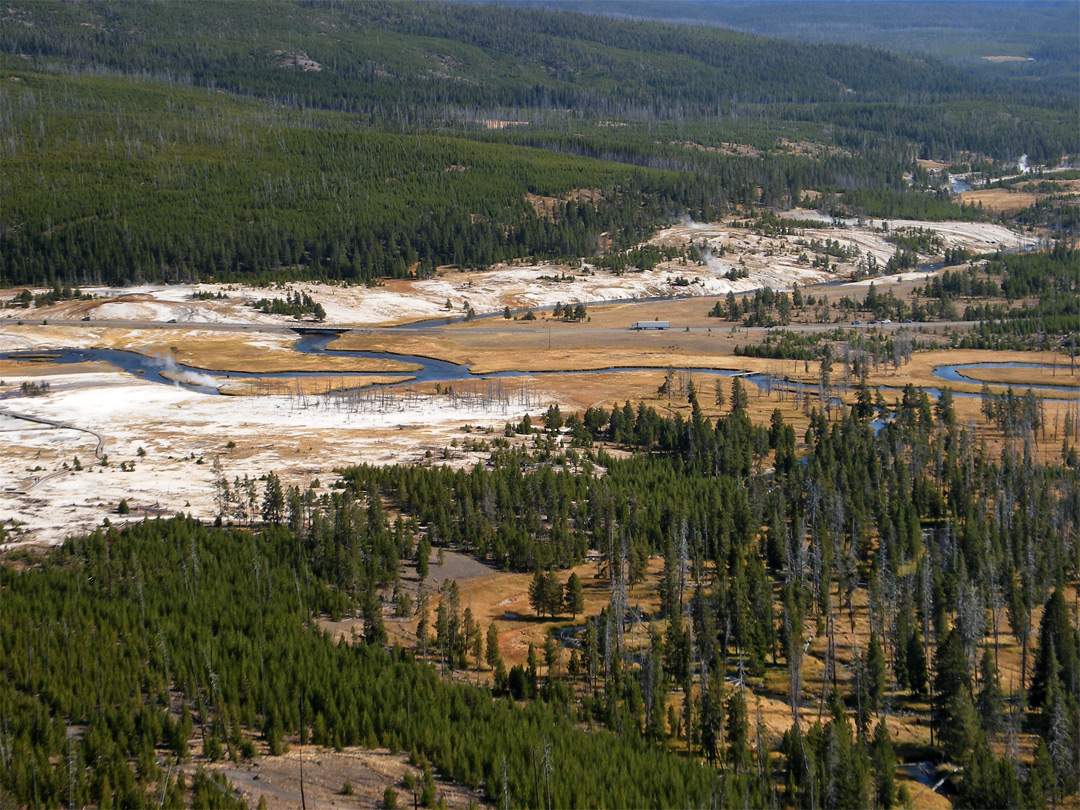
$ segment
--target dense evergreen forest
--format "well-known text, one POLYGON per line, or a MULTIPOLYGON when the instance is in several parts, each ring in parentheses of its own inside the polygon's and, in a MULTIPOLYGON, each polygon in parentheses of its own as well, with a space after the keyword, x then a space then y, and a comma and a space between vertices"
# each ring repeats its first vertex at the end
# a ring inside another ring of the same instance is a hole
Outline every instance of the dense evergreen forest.
POLYGON ((246 4, 180 2, 165 5, 37 3, 5 5, 0 53, 0 119, 3 123, 0 229, 0 284, 80 285, 145 280, 327 278, 366 283, 383 276, 424 275, 443 263, 477 267, 517 256, 579 257, 634 244, 658 225, 680 217, 715 218, 738 206, 796 204, 807 187, 834 194, 849 214, 970 218, 980 214, 908 185, 914 158, 982 155, 1009 163, 1025 152, 1033 162, 1055 163, 1075 147, 1076 97, 1049 84, 1037 92, 925 58, 914 59, 864 47, 779 42, 719 29, 624 21, 566 12, 436 4, 291 2, 246 4), (557 198, 554 212, 539 214, 526 195, 557 198), (748 145, 758 154, 738 154, 731 143, 748 145))
MULTIPOLYGON (((660 4, 642 0, 607 0, 601 9, 607 15, 690 24, 711 25, 761 35, 809 42, 856 43, 910 54, 928 54, 969 70, 1038 88, 1052 83, 1060 89, 1074 88, 1080 71, 1080 54, 1076 47, 1076 31, 1080 26, 1080 10, 1072 3, 1055 0, 940 3, 929 0, 867 0, 855 3, 814 0, 812 8, 800 1, 746 2, 717 2, 713 0, 673 0, 660 4), (989 61, 992 56, 1014 57, 1014 61, 989 61)), ((597 8, 590 0, 501 0, 506 5, 585 11, 597 8)))
POLYGON ((350 467, 332 494, 316 499, 267 476, 260 529, 208 528, 186 517, 101 529, 42 558, 26 558, 0 567, 0 785, 19 805, 142 805, 223 799, 205 775, 166 782, 160 761, 185 761, 196 741, 209 759, 255 757, 257 739, 277 753, 291 738, 326 746, 385 745, 481 791, 493 804, 535 807, 621 806, 890 807, 902 800, 893 779, 899 750, 881 719, 894 713, 928 712, 935 735, 932 753, 964 767, 950 778, 957 801, 968 807, 1042 807, 1076 791, 1080 671, 1074 590, 1080 541, 1080 471, 1031 458, 1042 412, 1022 402, 997 456, 956 420, 948 391, 934 404, 913 388, 905 390, 876 434, 870 423, 875 408, 849 410, 835 422, 814 411, 802 460, 795 457, 796 435, 778 413, 767 428, 751 424, 740 380, 730 391, 731 413, 713 422, 703 417, 691 387, 689 419, 626 407, 563 417, 553 409, 534 437, 534 449, 506 447, 469 471, 422 467, 350 467), (542 678, 536 659, 506 672, 496 643, 462 610, 452 583, 439 591, 435 626, 421 618, 417 652, 387 649, 383 607, 395 604, 404 563, 425 561, 432 547, 455 547, 507 568, 536 572, 536 609, 559 613, 560 570, 594 548, 612 599, 599 615, 588 616, 582 648, 573 651, 564 676, 542 678), (835 638, 862 595, 868 595, 871 633, 866 649, 848 663, 826 653, 820 694, 808 699, 800 686, 808 638, 835 638), (629 593, 652 554, 664 557, 659 604, 644 651, 628 647, 629 593), (776 755, 743 692, 733 682, 786 695, 793 720, 776 755), (420 653, 436 663, 496 670, 492 690, 450 684, 420 653), (1022 645, 1021 683, 1000 683, 996 666, 999 639, 1008 632, 1022 645), (318 628, 317 617, 362 616, 363 634, 340 646, 318 628), (618 461, 598 441, 637 449, 633 457, 618 461), (1020 759, 1020 734, 1039 734, 1036 751, 1020 759), (572 440, 569 449, 552 441, 560 426, 572 440))

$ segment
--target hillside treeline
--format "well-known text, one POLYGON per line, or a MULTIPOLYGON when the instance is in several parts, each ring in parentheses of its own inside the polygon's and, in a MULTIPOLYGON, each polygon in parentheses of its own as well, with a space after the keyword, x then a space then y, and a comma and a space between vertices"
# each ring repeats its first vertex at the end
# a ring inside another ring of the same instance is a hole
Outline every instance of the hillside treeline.
POLYGON ((908 186, 915 157, 987 154, 1009 162, 1025 152, 1033 162, 1054 163, 1074 145, 1075 100, 1022 92, 929 60, 915 60, 865 48, 780 43, 736 33, 547 11, 422 3, 282 3, 234 4, 10 4, 0 48, 0 103, 3 209, 0 220, 0 283, 49 285, 209 279, 263 282, 294 277, 354 281, 428 273, 443 263, 474 267, 513 257, 576 258, 628 245, 680 216, 714 219, 735 206, 797 204, 808 187, 823 191, 847 214, 973 218, 983 215, 908 186), (553 214, 538 214, 525 195, 558 198, 553 214))
POLYGON ((1011 161, 1025 151, 1034 162, 1053 163, 1073 146, 1076 100, 1059 86, 1015 86, 924 58, 913 58, 861 46, 783 42, 721 29, 620 20, 598 15, 465 4, 376 2, 352 5, 286 1, 247 5, 242 15, 229 3, 179 3, 161 7, 116 3, 75 6, 64 3, 12 5, 1 53, 21 56, 6 65, 44 71, 155 77, 175 84, 202 86, 295 106, 348 112, 380 127, 426 127, 504 117, 529 120, 549 112, 548 121, 607 118, 623 121, 705 122, 716 130, 731 131, 741 120, 811 122, 818 142, 822 124, 922 143, 938 138, 935 147, 982 152, 1011 161))
POLYGON ((941 63, 859 46, 782 42, 720 29, 619 20, 599 15, 445 3, 374 2, 347 6, 331 2, 276 2, 247 6, 243 13, 227 2, 179 3, 157 8, 116 2, 84 7, 55 3, 12 6, 4 51, 81 71, 100 69, 135 75, 164 76, 182 82, 309 106, 355 112, 399 105, 590 110, 592 114, 621 115, 636 109, 668 118, 672 110, 687 115, 710 115, 738 104, 815 103, 840 100, 853 93, 866 102, 897 101, 921 103, 994 96, 993 83, 941 63), (613 85, 613 78, 629 76, 636 80, 613 85), (308 62, 289 62, 301 54, 308 62))
MULTIPOLYGON (((458 136, 404 135, 356 129, 338 114, 277 110, 255 101, 217 99, 205 92, 121 79, 25 77, 0 89, 11 134, 0 146, 4 156, 5 229, 0 233, 0 284, 87 285, 149 280, 264 281, 296 277, 365 282, 381 277, 425 276, 444 263, 476 268, 521 255, 548 258, 580 257, 635 243, 659 224, 687 215, 700 220, 716 219, 735 206, 797 201, 806 187, 840 188, 846 177, 861 176, 876 186, 902 185, 902 165, 881 151, 866 159, 836 154, 817 159, 782 152, 755 159, 702 151, 677 143, 659 147, 648 130, 613 138, 600 129, 583 139, 570 132, 506 136, 512 143, 478 142, 458 136), (527 194, 557 198, 555 210, 541 216, 527 200, 527 194)), ((860 197, 844 210, 867 215, 922 215, 938 218, 975 215, 949 202, 923 204, 924 194, 893 191, 887 212, 877 198, 860 197)))
MULTIPOLYGON (((862 43, 903 53, 932 55, 970 71, 1028 86, 1034 93, 1046 93, 1049 84, 1061 91, 1075 85, 1080 66, 1074 31, 1080 22, 1077 9, 1066 4, 1048 3, 1034 6, 1017 2, 972 2, 956 5, 915 0, 911 2, 866 2, 853 7, 849 3, 818 0, 812 16, 797 1, 760 4, 717 4, 675 0, 659 5, 643 0, 612 0, 604 5, 605 13, 637 19, 666 20, 709 25, 806 42, 862 43), (1032 60, 993 64, 983 58, 989 53, 1026 54, 1032 60)), ((524 0, 518 5, 587 11, 593 8, 588 0, 524 0)))

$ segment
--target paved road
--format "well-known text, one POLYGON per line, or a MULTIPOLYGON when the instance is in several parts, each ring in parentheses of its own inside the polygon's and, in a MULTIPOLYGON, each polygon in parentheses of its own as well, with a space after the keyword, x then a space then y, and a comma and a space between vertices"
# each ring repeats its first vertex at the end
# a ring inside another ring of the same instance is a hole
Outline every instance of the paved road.
MULTIPOLYGON (((95 328, 162 329, 182 331, 195 329, 208 331, 287 334, 294 331, 294 326, 288 325, 216 322, 208 323, 119 320, 95 320, 89 321, 52 319, 2 318, 0 325, 33 324, 95 328)), ((798 333, 817 333, 843 328, 897 330, 901 328, 965 328, 977 325, 979 321, 940 321, 911 323, 871 324, 864 322, 858 326, 848 323, 798 323, 772 329, 784 329, 798 333)), ((460 330, 467 333, 496 334, 547 333, 551 328, 542 322, 528 322, 516 321, 511 325, 472 325, 460 330)), ((357 333, 405 332, 410 333, 444 330, 448 325, 355 326, 326 324, 324 328, 357 333)), ((585 325, 569 326, 560 330, 560 334, 625 334, 634 332, 623 327, 593 328, 585 325)), ((716 326, 681 326, 676 323, 667 331, 675 333, 694 332, 730 332, 732 324, 721 320, 716 326)), ((736 332, 747 334, 760 334, 770 330, 765 327, 744 327, 740 325, 736 332)), ((322 325, 304 324, 305 328, 318 328, 322 325)), ((656 330, 643 330, 643 335, 656 330)))
POLYGON ((90 321, 58 319, 22 318, 9 318, 0 318, 0 326, 21 325, 49 325, 94 328, 164 329, 180 330, 201 329, 234 332, 269 332, 286 333, 292 331, 292 327, 286 325, 266 324, 231 323, 226 322, 214 323, 174 322, 94 319, 90 321))

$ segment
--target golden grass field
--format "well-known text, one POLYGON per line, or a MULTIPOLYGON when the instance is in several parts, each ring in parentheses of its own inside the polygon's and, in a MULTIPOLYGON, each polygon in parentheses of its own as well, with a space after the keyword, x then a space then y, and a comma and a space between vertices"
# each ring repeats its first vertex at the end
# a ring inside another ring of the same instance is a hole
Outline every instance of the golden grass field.
POLYGON ((11 360, 0 360, 0 380, 5 376, 16 377, 62 376, 75 378, 88 374, 106 374, 115 371, 110 364, 103 362, 90 362, 70 364, 62 366, 58 366, 39 361, 11 360))
POLYGON ((1047 195, 1043 184, 1056 195, 1062 195, 1074 201, 1080 189, 1080 181, 1072 180, 1057 180, 1048 178, 1029 184, 1021 183, 1018 187, 987 189, 978 189, 962 192, 959 196, 962 202, 970 204, 982 204, 985 209, 1004 214, 1013 214, 1036 203, 1047 195), (1039 186, 1039 192, 1032 191, 1036 182, 1039 186))
MULTIPOLYGON (((981 390, 982 382, 962 383, 945 382, 933 375, 934 369, 940 366, 985 363, 1012 363, 1045 364, 1053 367, 1045 369, 974 369, 964 373, 992 384, 991 389, 1000 392, 1004 383, 1022 391, 1027 385, 1074 385, 1080 382, 1080 367, 1070 376, 1068 358, 1058 353, 1042 352, 995 351, 962 349, 950 349, 915 353, 909 362, 894 371, 891 367, 868 376, 869 385, 902 386, 910 383, 916 386, 937 387, 949 387, 954 391, 977 393, 981 390), (1009 379, 992 379, 995 375, 1009 377, 1009 379)), ((1073 397, 1069 392, 1044 392, 1040 395, 1064 399, 1073 397)))
POLYGON ((982 189, 963 192, 959 195, 963 203, 975 205, 980 204, 985 208, 998 213, 1011 214, 1015 213, 1034 204, 1038 198, 1036 194, 1008 189, 982 189))
MULTIPOLYGON (((1057 368, 1047 373, 1041 373, 1035 379, 1030 369, 999 368, 987 368, 966 370, 963 374, 989 384, 994 388, 1001 386, 1010 386, 1017 390, 1024 390, 1026 386, 1034 384, 1048 384, 1061 387, 1080 387, 1080 373, 1070 373, 1068 362, 1061 362, 1062 358, 1056 356, 1050 362, 1057 361, 1057 368)), ((1058 394, 1055 396, 1067 396, 1067 394, 1058 394)))
POLYGON ((349 376, 334 378, 290 378, 286 377, 268 378, 225 378, 219 390, 224 394, 235 396, 323 396, 375 386, 407 382, 413 378, 406 376, 368 375, 349 376))

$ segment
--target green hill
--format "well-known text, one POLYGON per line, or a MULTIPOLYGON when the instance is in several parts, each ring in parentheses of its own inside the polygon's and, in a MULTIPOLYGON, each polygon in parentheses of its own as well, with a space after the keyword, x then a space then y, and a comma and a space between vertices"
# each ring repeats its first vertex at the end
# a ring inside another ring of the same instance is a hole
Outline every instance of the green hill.
MULTIPOLYGON (((1073 143, 1077 118, 1070 109, 1022 97, 951 67, 862 47, 781 42, 716 29, 623 21, 566 12, 411 3, 34 3, 8 3, 0 13, 0 118, 3 122, 0 230, 0 284, 115 282, 143 279, 318 277, 357 280, 425 273, 446 262, 478 267, 521 254, 554 257, 590 255, 604 243, 627 244, 673 216, 713 217, 736 205, 798 201, 802 190, 889 189, 895 197, 910 194, 904 179, 914 157, 977 154, 1055 162, 1073 143), (527 195, 562 199, 551 215, 536 212, 527 195), (592 189, 589 203, 571 202, 575 189, 592 189), (749 153, 731 155, 726 143, 751 145, 749 153)), ((943 202, 944 215, 960 215, 956 206, 943 202)))

